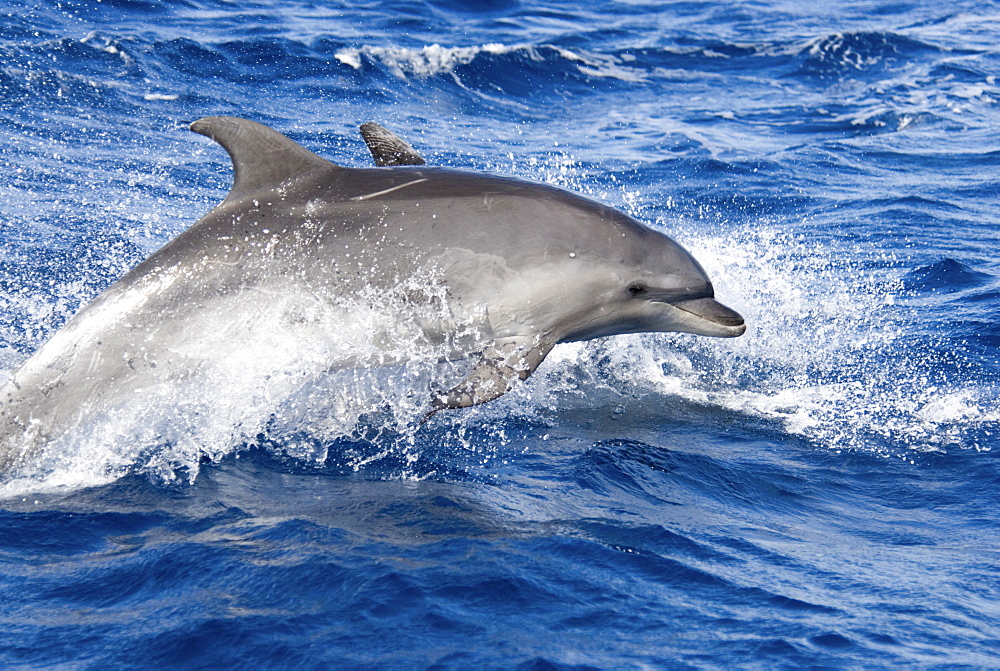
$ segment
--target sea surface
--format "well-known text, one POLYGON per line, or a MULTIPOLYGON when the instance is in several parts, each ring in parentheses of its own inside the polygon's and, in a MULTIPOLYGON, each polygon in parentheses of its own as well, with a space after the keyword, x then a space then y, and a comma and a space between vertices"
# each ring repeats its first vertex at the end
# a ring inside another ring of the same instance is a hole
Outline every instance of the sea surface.
POLYGON ((203 115, 235 115, 263 122, 343 166, 371 164, 356 126, 375 120, 403 136, 433 164, 513 175, 567 188, 625 211, 684 244, 712 276, 720 299, 746 316, 747 334, 727 341, 679 334, 623 336, 558 347, 529 381, 496 402, 419 421, 428 380, 397 367, 306 380, 307 410, 275 427, 277 398, 252 375, 260 363, 296 359, 310 344, 286 337, 272 352, 218 352, 234 383, 175 390, 153 427, 123 424, 116 435, 81 437, 71 457, 0 485, 0 666, 7 668, 1000 668, 1000 9, 985 0, 796 2, 456 1, 3 0, 0 20, 0 382, 97 293, 220 202, 233 175, 225 151, 186 127, 203 115))

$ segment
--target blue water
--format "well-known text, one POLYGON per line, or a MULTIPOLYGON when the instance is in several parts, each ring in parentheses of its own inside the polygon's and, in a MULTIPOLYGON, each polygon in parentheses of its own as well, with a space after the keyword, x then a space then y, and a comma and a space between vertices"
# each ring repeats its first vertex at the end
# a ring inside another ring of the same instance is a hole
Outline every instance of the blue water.
POLYGON ((304 2, 197 0, 5 0, 0 18, 0 381, 84 303, 223 199, 232 174, 226 152, 185 128, 202 115, 231 114, 265 122, 343 166, 370 163, 355 127, 372 119, 398 131, 433 164, 481 169, 549 182, 609 203, 670 234, 693 252, 713 278, 720 298, 747 317, 748 333, 735 341, 678 335, 628 336, 557 348, 527 384, 487 407, 440 414, 422 426, 398 404, 426 388, 401 389, 397 373, 328 381, 330 403, 274 439, 252 389, 204 404, 167 440, 155 445, 120 440, 86 446, 63 470, 5 486, 0 504, 0 663, 5 667, 441 668, 1000 667, 1000 204, 1000 15, 990 2, 574 2, 304 2))

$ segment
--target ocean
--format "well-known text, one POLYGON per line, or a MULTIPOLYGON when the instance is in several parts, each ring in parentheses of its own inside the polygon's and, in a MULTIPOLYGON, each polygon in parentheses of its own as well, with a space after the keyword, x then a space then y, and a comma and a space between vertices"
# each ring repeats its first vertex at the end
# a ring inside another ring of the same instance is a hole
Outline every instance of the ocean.
POLYGON ((433 371, 414 363, 324 375, 307 366, 311 344, 276 331, 271 351, 218 350, 219 384, 171 387, 159 404, 71 440, 64 453, 0 485, 0 666, 30 668, 1000 668, 1000 37, 1000 11, 984 0, 939 3, 878 0, 721 2, 404 1, 4 0, 0 22, 0 383, 83 305, 225 198, 233 175, 226 152, 186 127, 200 117, 231 114, 267 124, 341 166, 371 165, 357 126, 371 120, 396 131, 434 165, 516 176, 562 187, 617 208, 678 240, 703 264, 721 300, 745 316, 748 332, 736 340, 647 333, 558 346, 529 380, 493 403, 420 420, 433 371), (271 383, 278 369, 304 377, 295 389, 271 383))

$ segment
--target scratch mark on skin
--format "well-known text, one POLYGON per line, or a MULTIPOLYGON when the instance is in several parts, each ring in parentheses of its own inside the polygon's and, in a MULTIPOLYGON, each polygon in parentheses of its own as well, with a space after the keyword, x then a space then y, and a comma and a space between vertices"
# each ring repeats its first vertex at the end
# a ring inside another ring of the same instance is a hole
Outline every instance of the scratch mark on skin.
POLYGON ((360 201, 383 195, 411 186, 427 181, 426 177, 421 179, 416 180, 373 193, 353 197, 349 200, 356 201, 360 201))

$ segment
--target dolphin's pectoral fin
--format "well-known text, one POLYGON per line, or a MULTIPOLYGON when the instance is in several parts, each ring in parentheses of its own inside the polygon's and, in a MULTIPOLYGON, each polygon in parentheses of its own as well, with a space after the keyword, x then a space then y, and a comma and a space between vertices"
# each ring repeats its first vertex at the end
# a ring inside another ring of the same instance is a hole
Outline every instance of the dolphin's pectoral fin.
POLYGON ((535 336, 517 336, 496 340, 485 349, 472 372, 461 382, 449 391, 436 395, 432 402, 432 410, 427 417, 440 410, 469 407, 490 401, 497 398, 513 388, 518 381, 526 379, 537 367, 551 349, 552 345, 535 336))
POLYGON ((424 165, 425 161, 408 143, 389 130, 373 122, 368 122, 360 126, 360 131, 374 159, 377 166, 424 165))

